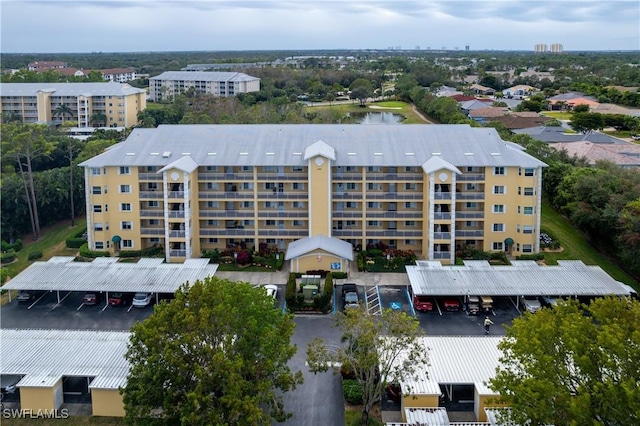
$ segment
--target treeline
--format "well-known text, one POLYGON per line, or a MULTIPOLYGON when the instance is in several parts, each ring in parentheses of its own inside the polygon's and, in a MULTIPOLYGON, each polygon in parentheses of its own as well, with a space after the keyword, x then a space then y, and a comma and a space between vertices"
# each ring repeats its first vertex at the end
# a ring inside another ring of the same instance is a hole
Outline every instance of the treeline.
MULTIPOLYGON (((40 227, 50 225, 62 220, 74 218, 85 214, 84 172, 77 164, 102 152, 107 147, 122 139, 126 135, 110 130, 101 131, 84 142, 67 136, 63 130, 51 126, 30 124, 26 125, 14 122, 1 124, 0 131, 2 142, 2 170, 0 188, 2 195, 0 202, 1 238, 7 241, 20 238, 27 232, 31 232, 36 239, 40 234, 40 227)), ((75 123, 67 122, 70 127, 75 123)))

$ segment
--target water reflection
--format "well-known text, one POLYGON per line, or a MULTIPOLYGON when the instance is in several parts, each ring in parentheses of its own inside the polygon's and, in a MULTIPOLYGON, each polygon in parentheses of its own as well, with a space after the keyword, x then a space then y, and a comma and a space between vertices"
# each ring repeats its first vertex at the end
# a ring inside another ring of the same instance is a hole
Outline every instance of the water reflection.
POLYGON ((396 124, 401 122, 405 118, 401 115, 389 112, 351 112, 346 114, 354 123, 363 124, 396 124))

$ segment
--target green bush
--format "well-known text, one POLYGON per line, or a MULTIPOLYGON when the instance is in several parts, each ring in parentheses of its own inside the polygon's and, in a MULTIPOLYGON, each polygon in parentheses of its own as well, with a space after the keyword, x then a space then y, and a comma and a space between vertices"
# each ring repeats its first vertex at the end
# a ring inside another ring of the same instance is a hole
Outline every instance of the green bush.
POLYGON ((8 276, 8 272, 6 268, 0 268, 0 285, 4 284, 8 276))
POLYGON ((202 256, 202 258, 208 258, 210 259, 210 263, 219 263, 220 261, 221 255, 218 249, 217 248, 212 251, 208 250, 203 251, 202 256))
POLYGON ((343 388, 343 392, 345 400, 348 404, 353 405, 361 405, 363 401, 363 397, 362 390, 357 380, 348 379, 342 381, 343 388))
POLYGON ((148 257, 164 257, 163 247, 159 246, 155 246, 147 248, 140 250, 122 250, 118 255, 118 257, 123 258, 148 257))
POLYGON ((288 309, 292 311, 297 309, 299 305, 299 300, 297 290, 296 273, 290 273, 287 283, 285 293, 285 298, 288 309))
POLYGON ((331 294, 328 294, 324 292, 313 297, 313 305, 314 309, 323 313, 326 313, 330 311, 332 307, 331 302, 331 294))
POLYGON ((4 252, 0 255, 0 261, 3 265, 4 264, 12 262, 16 259, 16 253, 14 249, 9 249, 8 251, 4 252))
POLYGON ((329 272, 325 278, 324 288, 324 292, 325 294, 329 294, 331 296, 333 293, 333 281, 334 277, 333 273, 329 272))
POLYGON ((83 236, 86 231, 83 229, 65 240, 66 244, 66 247, 71 248, 80 248, 83 244, 87 242, 86 238, 83 238, 83 236))
POLYGON ((110 253, 106 251, 95 251, 89 250, 88 245, 88 243, 84 243, 80 248, 79 250, 80 256, 88 258, 105 257, 109 257, 110 253))
POLYGON ((33 260, 41 259, 43 256, 42 252, 40 251, 36 251, 31 253, 28 255, 28 260, 32 261, 33 260))
POLYGON ((284 264, 285 259, 285 253, 283 252, 278 252, 279 255, 276 261, 275 269, 280 270, 281 270, 284 264))
POLYGON ((536 254, 524 254, 516 257, 517 260, 533 260, 537 261, 544 260, 545 258, 544 253, 538 253, 536 254))
POLYGON ((332 272, 333 278, 336 279, 345 279, 348 277, 348 273, 346 272, 332 272))
POLYGON ((3 252, 7 252, 11 250, 15 250, 13 251, 18 252, 22 249, 22 241, 21 239, 17 239, 14 243, 10 243, 3 240, 1 242, 1 251, 3 252))
POLYGON ((380 257, 383 255, 383 251, 380 249, 368 249, 366 252, 369 257, 380 257))

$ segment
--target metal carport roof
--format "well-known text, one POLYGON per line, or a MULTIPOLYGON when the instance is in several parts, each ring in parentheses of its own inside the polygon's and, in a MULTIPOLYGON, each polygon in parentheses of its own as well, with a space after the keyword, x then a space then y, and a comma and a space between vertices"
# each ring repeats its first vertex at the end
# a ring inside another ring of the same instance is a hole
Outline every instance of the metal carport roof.
POLYGON ((417 295, 448 296, 482 295, 493 296, 518 296, 522 295, 541 296, 549 295, 572 296, 630 295, 629 289, 611 277, 599 267, 586 265, 581 261, 571 260, 559 260, 557 266, 542 266, 533 261, 512 261, 512 266, 492 266, 486 261, 464 261, 464 266, 443 266, 439 261, 418 261, 417 265, 406 267, 413 293, 417 295))
POLYGON ((98 258, 91 262, 74 262, 72 257, 55 257, 45 262, 35 262, 3 286, 3 290, 39 290, 62 291, 98 291, 121 292, 174 293, 185 281, 190 283, 215 275, 218 265, 209 263, 209 259, 188 259, 183 263, 163 263, 163 259, 157 258, 144 258, 135 263, 120 263, 117 258, 98 258))

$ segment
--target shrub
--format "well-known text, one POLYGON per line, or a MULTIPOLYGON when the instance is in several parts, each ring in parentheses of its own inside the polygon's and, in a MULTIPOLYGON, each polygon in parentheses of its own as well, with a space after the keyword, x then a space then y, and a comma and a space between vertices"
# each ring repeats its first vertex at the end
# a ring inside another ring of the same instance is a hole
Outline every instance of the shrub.
POLYGON ((345 400, 348 404, 353 405, 361 405, 363 401, 363 397, 362 390, 357 380, 348 379, 342 381, 343 388, 343 392, 345 400))
POLYGON ((318 275, 322 278, 325 278, 330 271, 322 270, 310 270, 306 271, 305 275, 318 275))
POLYGON ((296 274, 294 273, 290 273, 287 283, 285 293, 285 299, 287 306, 289 310, 293 310, 297 309, 298 305, 296 274))
POLYGON ((109 257, 110 253, 106 251, 95 251, 89 250, 87 242, 80 247, 79 251, 81 256, 84 257, 88 258, 105 257, 109 257))
POLYGON ((203 251, 202 258, 209 258, 211 263, 219 263, 221 256, 220 252, 217 248, 212 251, 206 251, 208 250, 203 251))
POLYGON ((155 246, 147 248, 140 250, 121 250, 117 257, 124 258, 147 257, 155 257, 164 256, 163 247, 159 246, 155 246))
POLYGON ((252 255, 247 251, 239 251, 237 255, 237 264, 240 265, 248 265, 252 263, 252 255))
POLYGON ((3 252, 7 252, 11 250, 14 250, 14 252, 19 252, 22 248, 22 241, 21 239, 17 239, 12 243, 7 242, 3 240, 1 242, 1 251, 3 252))
POLYGON ((326 313, 330 311, 332 306, 331 303, 331 295, 324 292, 317 295, 313 297, 313 305, 314 309, 323 313, 326 313))
POLYGON ((536 254, 524 254, 516 257, 517 260, 533 260, 537 261, 544 260, 545 258, 544 253, 538 253, 536 254))
POLYGON ((44 256, 43 255, 41 251, 37 251, 30 253, 28 256, 28 260, 35 260, 40 259, 44 256))
POLYGON ((66 247, 71 248, 80 248, 83 244, 87 242, 86 235, 85 236, 86 231, 84 229, 77 232, 77 233, 66 239, 66 247))
POLYGON ((8 277, 8 272, 6 268, 0 268, 0 285, 4 284, 5 282, 8 277))
POLYGON ((9 263, 14 261, 16 257, 16 253, 14 249, 11 249, 2 253, 0 256, 0 261, 2 264, 9 263))
POLYGON ((336 279, 345 279, 348 277, 348 273, 346 272, 332 272, 333 278, 336 279))

